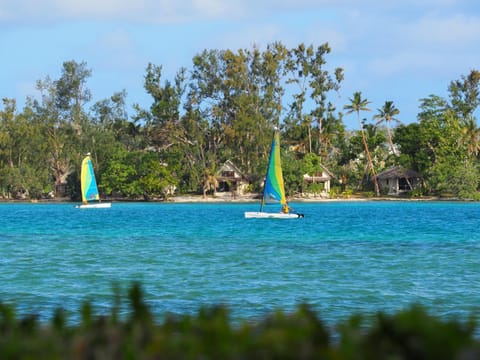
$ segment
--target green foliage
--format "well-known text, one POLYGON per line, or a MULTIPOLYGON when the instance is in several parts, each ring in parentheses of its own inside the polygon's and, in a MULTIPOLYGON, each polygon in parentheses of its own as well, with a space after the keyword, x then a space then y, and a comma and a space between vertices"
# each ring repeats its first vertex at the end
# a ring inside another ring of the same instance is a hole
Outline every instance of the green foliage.
POLYGON ((415 305, 409 309, 393 315, 378 313, 369 332, 364 339, 364 357, 371 359, 380 359, 394 356, 406 359, 454 359, 471 349, 475 342, 472 336, 475 328, 473 321, 462 323, 452 320, 442 321, 427 314, 422 307, 415 305))
POLYGON ((131 286, 126 297, 127 308, 120 317, 119 310, 123 296, 119 297, 109 316, 95 316, 91 302, 85 302, 81 308, 80 324, 68 325, 67 313, 60 309, 55 312, 50 322, 42 323, 33 314, 17 318, 14 307, 0 303, 0 357, 8 359, 78 359, 91 358, 114 359, 152 359, 156 358, 175 359, 201 358, 218 359, 357 359, 437 359, 476 358, 480 355, 480 342, 475 336, 477 324, 473 317, 467 320, 443 319, 428 314, 422 306, 414 305, 393 314, 380 312, 366 317, 356 313, 332 327, 324 323, 313 308, 307 304, 299 304, 293 312, 287 313, 279 309, 256 320, 231 319, 229 309, 223 306, 203 306, 193 315, 165 314, 159 323, 144 298, 142 287, 138 283, 131 286))
POLYGON ((375 193, 371 191, 366 191, 362 192, 362 194, 364 197, 371 198, 375 196, 375 193))
POLYGON ((339 186, 332 186, 330 190, 330 197, 333 198, 339 198, 342 191, 341 187, 339 186))
POLYGON ((310 183, 312 184, 308 184, 306 188, 306 192, 312 193, 316 193, 316 194, 320 193, 325 189, 324 184, 325 183, 310 183))
POLYGON ((128 156, 129 154, 125 151, 121 151, 113 156, 102 175, 102 185, 106 193, 111 194, 119 193, 124 196, 129 197, 134 197, 140 193, 141 195, 141 190, 137 189, 133 183, 133 179, 136 174, 135 163, 128 161, 128 158, 133 158, 133 156, 128 156))
POLYGON ((416 123, 412 123, 407 125, 401 125, 394 131, 393 142, 398 145, 400 151, 400 155, 397 162, 405 168, 421 171, 429 167, 429 162, 428 155, 430 152, 427 145, 428 141, 422 136, 420 124, 416 123))
POLYGON ((119 151, 109 163, 102 177, 103 185, 106 192, 110 194, 119 194, 126 197, 132 198, 143 197, 147 200, 158 197, 163 198, 167 196, 167 187, 176 185, 176 180, 171 174, 168 169, 168 165, 162 162, 157 153, 147 152, 133 152, 119 151))
POLYGON ((464 198, 472 198, 477 191, 479 179, 478 166, 470 166, 464 163, 455 163, 456 158, 448 157, 443 161, 439 162, 433 166, 430 171, 430 184, 435 190, 437 194, 450 193, 455 197, 464 198))
POLYGON ((462 118, 466 119, 472 116, 480 104, 480 91, 479 87, 480 81, 480 72, 477 70, 471 70, 468 76, 461 76, 460 80, 451 81, 449 88, 448 88, 453 110, 462 118))
POLYGON ((20 168, 16 167, 5 167, 0 170, 0 188, 5 196, 9 198, 20 199, 39 199, 52 190, 46 169, 42 172, 41 170, 34 169, 27 165, 22 165, 20 168))
POLYGON ((287 192, 287 196, 292 196, 297 190, 302 189, 303 183, 303 171, 302 162, 294 157, 292 153, 286 152, 288 153, 282 153, 282 165, 283 173, 285 188, 287 192))
POLYGON ((23 197, 27 199, 41 198, 68 185, 67 193, 75 198, 79 196, 79 170, 81 159, 86 152, 92 152, 99 190, 103 193, 137 199, 165 198, 165 188, 176 186, 178 191, 188 193, 203 189, 203 171, 231 159, 251 180, 254 189, 264 176, 273 129, 278 126, 282 134, 285 183, 290 195, 303 191, 303 173, 316 173, 319 163, 329 165, 335 176, 344 178, 352 189, 380 192, 373 173, 398 165, 418 171, 423 178, 426 194, 450 193, 459 198, 478 199, 480 136, 475 117, 480 101, 479 92, 480 76, 476 69, 449 84, 447 100, 433 94, 421 100, 418 122, 389 129, 400 113, 392 101, 386 101, 374 117, 378 124, 370 124, 359 114, 369 110, 369 102, 358 90, 343 108, 346 115, 356 113, 359 129, 347 132, 343 123, 343 113, 338 111, 332 95, 339 90, 344 78, 343 69, 326 66, 331 49, 327 42, 318 46, 300 44, 290 49, 278 41, 267 45, 265 49, 206 50, 194 56, 190 69, 180 68, 173 79, 165 79, 161 65, 149 64, 145 70, 144 87, 152 102, 145 109, 134 103, 134 114, 129 116, 126 111, 126 90, 119 91, 87 108, 92 97, 87 83, 92 73, 85 62, 64 61, 58 80, 47 78, 37 81, 38 99, 28 98, 22 111, 17 111, 15 99, 4 98, 0 116, 0 190, 4 198, 23 197))
POLYGON ((424 192, 422 188, 420 187, 408 192, 407 195, 408 197, 413 198, 418 198, 424 195, 424 192))
POLYGON ((313 153, 307 153, 303 158, 302 166, 302 170, 306 173, 312 175, 323 172, 322 171, 321 164, 321 158, 317 155, 313 153))

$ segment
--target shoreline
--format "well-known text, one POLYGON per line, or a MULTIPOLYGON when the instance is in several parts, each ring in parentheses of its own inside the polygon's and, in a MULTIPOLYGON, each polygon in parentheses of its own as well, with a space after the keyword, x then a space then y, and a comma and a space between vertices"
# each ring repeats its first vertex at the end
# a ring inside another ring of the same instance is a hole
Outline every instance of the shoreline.
MULTIPOLYGON (((470 202, 470 200, 462 200, 455 198, 428 197, 416 198, 386 197, 368 197, 352 196, 347 198, 335 198, 313 197, 295 197, 287 198, 288 203, 317 203, 340 202, 370 202, 393 201, 406 202, 429 201, 453 201, 470 202)), ((196 196, 179 196, 173 197, 165 202, 184 203, 199 203, 230 202, 234 203, 236 202, 240 203, 261 202, 257 195, 248 195, 236 196, 233 198, 229 195, 227 196, 223 195, 214 197, 210 196, 205 198, 201 195, 196 196)))
MULTIPOLYGON (((428 196, 417 198, 409 198, 390 196, 374 197, 356 196, 355 195, 348 197, 338 197, 334 198, 316 197, 291 197, 286 199, 290 203, 317 203, 340 202, 378 202, 387 201, 410 202, 445 201, 470 202, 475 200, 464 200, 456 198, 452 198, 428 196)), ((210 195, 206 197, 202 195, 180 195, 172 197, 166 200, 157 200, 151 202, 189 203, 260 203, 262 195, 258 194, 237 195, 234 197, 228 193, 218 193, 214 196, 210 195)))
MULTIPOLYGON (((256 203, 261 201, 259 194, 236 195, 232 197, 231 193, 218 193, 214 196, 210 195, 206 197, 202 195, 180 195, 171 197, 167 199, 141 200, 121 199, 123 198, 102 199, 103 202, 140 202, 163 203, 256 203)), ((407 198, 391 196, 373 197, 366 197, 353 195, 349 197, 334 198, 316 197, 291 197, 286 199, 290 203, 294 202, 301 203, 317 203, 340 202, 375 202, 388 201, 409 202, 444 201, 469 202, 476 202, 474 200, 429 196, 417 198, 407 198)), ((55 199, 35 199, 31 200, 25 199, 0 199, 0 203, 78 203, 78 201, 74 201, 68 198, 59 198, 55 199)))

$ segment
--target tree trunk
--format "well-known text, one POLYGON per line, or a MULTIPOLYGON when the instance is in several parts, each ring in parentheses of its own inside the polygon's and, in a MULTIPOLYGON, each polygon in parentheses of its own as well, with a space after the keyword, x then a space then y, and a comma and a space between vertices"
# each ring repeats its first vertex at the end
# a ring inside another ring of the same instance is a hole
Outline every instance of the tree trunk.
POLYGON ((394 147, 390 130, 388 125, 388 123, 386 127, 388 140, 392 151, 393 155, 397 156, 397 154, 394 147))
POLYGON ((363 124, 359 121, 360 127, 365 150, 369 164, 372 174, 374 183, 376 196, 380 195, 379 187, 375 171, 371 157, 365 135, 363 127, 363 124))

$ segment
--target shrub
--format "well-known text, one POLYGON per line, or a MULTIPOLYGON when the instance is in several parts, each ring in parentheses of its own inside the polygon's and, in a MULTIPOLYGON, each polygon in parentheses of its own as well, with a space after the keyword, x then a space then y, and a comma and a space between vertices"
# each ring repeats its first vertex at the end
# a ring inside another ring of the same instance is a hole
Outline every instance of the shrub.
POLYGON ((301 303, 292 314, 279 310, 255 321, 240 321, 233 325, 227 308, 222 306, 201 307, 196 315, 166 315, 162 323, 156 324, 152 313, 144 300, 141 287, 135 283, 128 293, 129 313, 122 321, 117 313, 120 304, 116 304, 109 316, 93 316, 91 304, 87 302, 82 305, 80 325, 67 326, 66 312, 60 310, 56 311, 49 325, 39 323, 36 316, 30 315, 18 320, 12 307, 0 304, 0 358, 11 359, 220 359, 374 359, 427 359, 480 358, 480 343, 474 338, 476 323, 473 318, 463 322, 456 320, 444 320, 431 316, 422 307, 415 305, 394 315, 379 313, 369 320, 357 314, 336 327, 338 334, 325 325, 309 305, 301 303))

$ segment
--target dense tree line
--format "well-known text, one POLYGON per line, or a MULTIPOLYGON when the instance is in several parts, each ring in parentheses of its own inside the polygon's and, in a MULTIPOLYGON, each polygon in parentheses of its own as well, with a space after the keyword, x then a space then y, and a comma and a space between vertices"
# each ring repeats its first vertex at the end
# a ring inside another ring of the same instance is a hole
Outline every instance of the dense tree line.
POLYGON ((335 175, 334 184, 344 191, 368 191, 380 195, 376 174, 394 164, 418 171, 423 179, 423 186, 416 194, 448 194, 462 198, 476 198, 480 179, 479 164, 479 134, 475 116, 480 100, 479 92, 480 72, 475 70, 451 82, 448 88, 448 98, 432 95, 420 100, 421 106, 415 122, 401 123, 401 112, 391 100, 377 106, 376 112, 371 113, 371 102, 358 90, 349 99, 349 103, 339 108, 339 93, 344 76, 343 68, 327 68, 327 57, 331 50, 327 42, 317 47, 302 44, 290 49, 279 43, 272 43, 264 49, 206 50, 194 57, 190 69, 180 68, 172 80, 164 79, 161 65, 147 64, 143 85, 151 100, 149 109, 133 104, 133 114, 128 114, 125 89, 93 104, 87 80, 93 75, 85 62, 65 61, 59 79, 45 78, 37 82, 38 98, 27 97, 23 109, 17 109, 16 99, 4 98, 0 116, 0 191, 3 198, 59 196, 67 183, 66 194, 74 199, 79 197, 79 174, 81 159, 86 152, 92 153, 101 192, 105 195, 139 199, 162 198, 173 185, 181 193, 202 192, 225 160, 231 160, 251 178, 253 192, 258 190, 265 171, 273 128, 280 127, 282 134, 284 176, 289 195, 308 190, 302 180, 302 174, 318 172, 322 163, 335 175), (344 116, 356 116, 359 129, 348 131, 343 123, 344 116))

